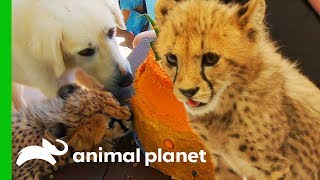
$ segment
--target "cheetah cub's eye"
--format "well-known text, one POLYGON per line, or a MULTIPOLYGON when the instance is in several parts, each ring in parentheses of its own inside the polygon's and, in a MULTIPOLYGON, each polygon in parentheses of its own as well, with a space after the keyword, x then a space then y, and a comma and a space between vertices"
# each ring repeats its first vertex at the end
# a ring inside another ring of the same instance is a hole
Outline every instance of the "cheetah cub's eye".
POLYGON ((171 53, 170 53, 166 55, 166 58, 169 65, 173 66, 177 66, 177 56, 171 53))
POLYGON ((211 52, 203 54, 202 59, 202 64, 206 66, 213 66, 219 61, 220 57, 220 56, 214 53, 209 53, 211 52))

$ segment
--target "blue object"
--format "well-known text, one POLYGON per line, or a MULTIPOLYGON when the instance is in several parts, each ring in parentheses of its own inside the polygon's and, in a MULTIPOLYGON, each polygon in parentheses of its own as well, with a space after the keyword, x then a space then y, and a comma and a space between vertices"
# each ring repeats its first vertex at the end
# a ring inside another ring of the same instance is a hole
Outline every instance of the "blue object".
POLYGON ((145 0, 146 4, 147 12, 150 17, 154 20, 155 20, 155 6, 156 0, 145 0))
MULTIPOLYGON (((144 5, 143 4, 143 2, 145 2, 146 10, 147 14, 154 20, 155 20, 155 13, 154 11, 156 0, 120 0, 120 8, 123 10, 129 10, 130 12, 130 14, 127 20, 126 24, 127 30, 135 35, 139 34, 146 25, 148 22, 147 18, 144 17, 139 13, 134 10, 136 7, 144 5)), ((149 25, 149 30, 151 26, 152 25, 149 25)))
POLYGON ((139 13, 133 10, 130 10, 130 14, 126 23, 127 31, 133 33, 135 35, 139 34, 144 26, 146 25, 148 21, 146 17, 143 16, 139 13))
POLYGON ((120 8, 123 10, 131 10, 137 7, 138 6, 143 4, 142 0, 120 0, 120 8))

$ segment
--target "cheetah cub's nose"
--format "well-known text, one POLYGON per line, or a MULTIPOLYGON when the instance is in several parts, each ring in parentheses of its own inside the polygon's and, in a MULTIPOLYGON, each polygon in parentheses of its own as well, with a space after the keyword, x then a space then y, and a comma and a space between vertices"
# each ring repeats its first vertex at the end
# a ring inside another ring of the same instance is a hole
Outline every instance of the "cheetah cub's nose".
POLYGON ((180 93, 186 97, 188 98, 187 103, 186 101, 187 105, 188 105, 192 107, 196 107, 200 105, 200 102, 192 100, 191 98, 198 92, 200 88, 198 87, 193 87, 195 88, 187 89, 179 89, 180 93))
POLYGON ((180 93, 186 97, 188 98, 192 98, 199 90, 201 88, 198 87, 194 87, 196 88, 184 89, 179 89, 180 93))

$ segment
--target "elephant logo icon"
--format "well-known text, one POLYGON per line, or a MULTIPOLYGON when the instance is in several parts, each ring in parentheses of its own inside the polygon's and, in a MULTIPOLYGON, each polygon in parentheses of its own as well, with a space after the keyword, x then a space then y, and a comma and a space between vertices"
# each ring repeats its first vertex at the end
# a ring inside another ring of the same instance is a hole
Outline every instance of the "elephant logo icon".
POLYGON ((28 146, 22 149, 18 154, 19 155, 16 162, 17 165, 20 166, 24 163, 29 160, 35 159, 39 159, 44 160, 48 162, 53 165, 57 162, 53 156, 53 155, 58 156, 60 156, 66 154, 68 151, 68 146, 64 141, 57 139, 56 141, 60 143, 64 146, 64 149, 61 151, 59 150, 47 140, 46 139, 42 139, 42 147, 40 146, 28 146))

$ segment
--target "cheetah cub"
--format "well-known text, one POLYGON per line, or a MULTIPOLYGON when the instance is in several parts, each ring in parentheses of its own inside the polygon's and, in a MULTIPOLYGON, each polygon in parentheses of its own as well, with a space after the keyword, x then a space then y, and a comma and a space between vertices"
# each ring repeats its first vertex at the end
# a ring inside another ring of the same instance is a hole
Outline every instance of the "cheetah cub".
POLYGON ((98 151, 98 147, 102 146, 103 150, 110 151, 111 147, 107 142, 113 139, 124 135, 127 131, 131 129, 131 113, 126 106, 121 106, 113 97, 111 93, 97 90, 86 90, 74 85, 65 85, 60 88, 58 93, 59 97, 55 98, 27 108, 19 112, 13 114, 12 121, 12 155, 13 179, 38 179, 42 176, 47 175, 58 168, 73 161, 72 156, 74 151, 98 151), (42 138, 47 140, 59 149, 65 149, 56 139, 64 140, 69 146, 68 151, 65 155, 59 156, 54 156, 57 162, 54 166, 47 162, 42 160, 30 160, 26 162, 19 167, 16 163, 18 156, 18 152, 25 147, 33 145, 41 146, 42 138))
POLYGON ((157 41, 156 48, 161 58, 160 62, 162 66, 172 79, 176 98, 183 103, 188 113, 190 125, 207 147, 215 163, 215 169, 216 179, 240 179, 244 177, 251 179, 320 179, 320 90, 297 70, 296 66, 278 52, 277 48, 269 38, 264 22, 266 5, 264 0, 251 0, 244 4, 226 4, 217 0, 158 0, 156 7, 156 19, 160 33, 157 41))

